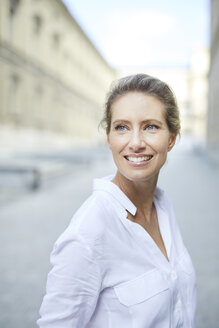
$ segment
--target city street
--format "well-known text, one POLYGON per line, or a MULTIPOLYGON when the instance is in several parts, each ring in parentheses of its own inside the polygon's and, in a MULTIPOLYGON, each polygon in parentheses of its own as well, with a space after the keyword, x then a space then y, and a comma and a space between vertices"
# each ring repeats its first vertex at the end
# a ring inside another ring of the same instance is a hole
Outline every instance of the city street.
MULTIPOLYGON (((50 268, 49 257, 54 242, 68 224, 74 212, 88 196, 91 191, 93 178, 110 174, 115 170, 111 158, 101 157, 96 161, 92 161, 81 167, 79 163, 71 170, 46 184, 39 189, 21 193, 16 197, 1 203, 0 214, 0 255, 1 259, 0 276, 0 306, 1 310, 0 327, 5 328, 36 328, 36 321, 44 293, 47 274, 50 268)), ((184 139, 169 155, 168 161, 162 171, 159 184, 172 199, 175 207, 176 216, 180 226, 184 241, 191 255, 196 270, 198 286, 197 328, 219 328, 219 307, 218 303, 219 291, 219 240, 218 236, 219 226, 219 168, 214 167, 207 159, 205 155, 192 141, 184 139)))

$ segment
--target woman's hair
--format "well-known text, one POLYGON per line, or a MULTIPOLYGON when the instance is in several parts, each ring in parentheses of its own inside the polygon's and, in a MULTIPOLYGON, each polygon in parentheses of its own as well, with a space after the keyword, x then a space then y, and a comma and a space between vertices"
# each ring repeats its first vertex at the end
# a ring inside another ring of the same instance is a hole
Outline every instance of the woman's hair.
POLYGON ((138 74, 134 75, 131 75, 117 80, 112 83, 111 87, 106 99, 104 116, 99 125, 105 129, 107 134, 110 132, 111 124, 111 111, 113 103, 117 99, 121 96, 126 94, 130 92, 141 92, 154 97, 161 101, 165 105, 166 113, 166 120, 168 127, 169 131, 177 135, 180 134, 180 123, 179 112, 177 102, 174 94, 170 87, 164 82, 154 77, 144 74, 138 74))

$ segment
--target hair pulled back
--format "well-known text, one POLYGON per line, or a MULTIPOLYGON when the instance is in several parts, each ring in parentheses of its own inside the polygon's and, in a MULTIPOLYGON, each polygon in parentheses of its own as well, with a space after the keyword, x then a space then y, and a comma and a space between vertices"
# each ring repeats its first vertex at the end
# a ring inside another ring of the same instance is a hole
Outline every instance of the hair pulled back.
POLYGON ((105 129, 107 134, 110 132, 111 126, 111 119, 112 105, 119 97, 124 95, 130 92, 140 92, 154 97, 161 101, 164 104, 166 112, 165 116, 167 125, 170 132, 176 135, 180 134, 180 123, 179 112, 177 102, 174 94, 170 87, 164 82, 156 78, 146 74, 136 74, 121 78, 117 80, 112 83, 111 87, 106 99, 104 115, 102 121, 101 119, 100 125, 105 129))

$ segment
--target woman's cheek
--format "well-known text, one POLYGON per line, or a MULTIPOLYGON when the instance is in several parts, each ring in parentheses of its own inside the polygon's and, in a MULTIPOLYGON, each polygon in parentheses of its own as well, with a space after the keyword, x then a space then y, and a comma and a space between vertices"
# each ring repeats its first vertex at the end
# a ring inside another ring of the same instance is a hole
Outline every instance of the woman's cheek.
POLYGON ((148 143, 152 143, 158 147, 158 148, 162 148, 166 147, 167 144, 168 146, 168 135, 165 133, 163 133, 159 132, 161 133, 147 134, 147 138, 146 139, 148 143))
POLYGON ((120 135, 114 136, 111 138, 111 144, 113 148, 119 148, 124 146, 124 145, 128 144, 129 140, 128 135, 124 134, 120 135))
POLYGON ((152 145, 159 145, 164 141, 161 139, 164 139, 160 137, 159 134, 154 134, 156 133, 152 134, 153 133, 149 134, 149 132, 146 137, 145 135, 145 142, 152 145))

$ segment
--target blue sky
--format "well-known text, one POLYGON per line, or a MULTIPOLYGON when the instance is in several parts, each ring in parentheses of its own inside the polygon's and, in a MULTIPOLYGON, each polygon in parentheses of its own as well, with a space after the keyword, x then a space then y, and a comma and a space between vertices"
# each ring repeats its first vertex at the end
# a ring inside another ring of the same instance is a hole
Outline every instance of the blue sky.
POLYGON ((154 66, 158 67, 167 66, 180 66, 184 67, 189 65, 191 58, 192 52, 198 48, 209 45, 209 13, 210 9, 209 0, 111 0, 62 0, 66 5, 84 31, 110 65, 118 69, 126 68, 154 66))

